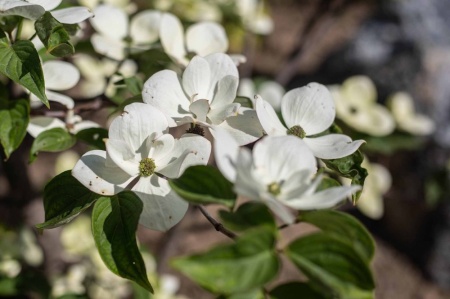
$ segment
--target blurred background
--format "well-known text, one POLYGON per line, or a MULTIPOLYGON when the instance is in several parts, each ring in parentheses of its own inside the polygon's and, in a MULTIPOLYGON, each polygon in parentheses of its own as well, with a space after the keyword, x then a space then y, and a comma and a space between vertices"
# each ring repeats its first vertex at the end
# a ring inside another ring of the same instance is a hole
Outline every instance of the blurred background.
MULTIPOLYGON (((150 7, 173 12, 187 25, 206 19, 222 23, 228 33, 231 53, 243 53, 248 61, 239 66, 241 77, 251 79, 246 83, 259 93, 265 83, 275 81, 287 91, 311 82, 318 82, 329 86, 335 97, 337 108, 337 124, 350 136, 368 141, 361 149, 367 157, 369 174, 360 207, 349 204, 343 208, 361 220, 373 234, 377 243, 377 251, 373 267, 377 283, 376 298, 385 299, 411 298, 424 299, 450 298, 450 2, 446 0, 395 0, 387 1, 325 0, 218 1, 161 0, 134 2, 134 10, 150 7)), ((151 297, 105 270, 96 254, 90 232, 89 217, 82 217, 65 227, 46 231, 40 236, 33 227, 44 220, 43 204, 41 194, 46 182, 58 173, 70 167, 87 148, 79 143, 70 151, 56 154, 41 153, 35 163, 28 165, 27 160, 32 138, 28 135, 21 147, 6 161, 0 161, 0 294, 0 298, 45 298, 45 294, 58 298, 214 298, 170 269, 167 264, 172 256, 195 252, 226 240, 195 210, 191 210, 182 222, 166 234, 139 229, 140 242, 147 253, 146 260, 149 273, 159 273, 157 280, 162 293, 151 297)), ((106 124, 109 111, 104 109, 99 111, 85 111, 82 117, 106 124)), ((300 275, 287 265, 280 276, 281 281, 300 275)), ((306 233, 310 227, 296 227, 286 231, 285 235, 306 233)), ((89 39, 79 42, 79 50, 84 51, 89 39)), ((277 91, 270 90, 274 98, 281 97, 277 91)), ((241 95, 247 96, 245 88, 241 86, 241 95)), ((91 30, 87 23, 86 35, 91 30)))

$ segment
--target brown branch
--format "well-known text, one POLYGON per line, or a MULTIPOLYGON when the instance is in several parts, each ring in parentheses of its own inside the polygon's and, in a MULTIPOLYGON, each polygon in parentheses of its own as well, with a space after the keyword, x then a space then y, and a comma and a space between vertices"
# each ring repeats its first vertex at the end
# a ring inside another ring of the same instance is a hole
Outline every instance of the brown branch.
POLYGON ((224 227, 224 226, 210 215, 203 206, 199 205, 197 205, 197 207, 205 217, 213 226, 215 229, 215 230, 220 232, 226 236, 232 239, 236 239, 237 237, 237 235, 224 227))

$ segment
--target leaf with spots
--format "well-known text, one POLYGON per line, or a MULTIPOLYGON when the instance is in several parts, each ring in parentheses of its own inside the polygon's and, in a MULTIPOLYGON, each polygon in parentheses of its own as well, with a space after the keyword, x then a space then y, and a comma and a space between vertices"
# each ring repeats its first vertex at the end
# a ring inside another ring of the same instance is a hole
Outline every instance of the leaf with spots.
POLYGON ((143 203, 132 191, 123 191, 111 197, 101 197, 95 204, 92 214, 92 231, 96 245, 101 257, 105 264, 112 272, 121 277, 134 281, 147 290, 153 293, 153 289, 148 279, 143 259, 136 242, 136 231, 138 224, 140 215, 143 209, 143 203))
POLYGON ((45 222, 35 226, 39 229, 51 229, 66 224, 92 205, 101 195, 92 192, 85 187, 72 176, 70 169, 56 176, 45 186, 44 193, 44 198, 45 222))

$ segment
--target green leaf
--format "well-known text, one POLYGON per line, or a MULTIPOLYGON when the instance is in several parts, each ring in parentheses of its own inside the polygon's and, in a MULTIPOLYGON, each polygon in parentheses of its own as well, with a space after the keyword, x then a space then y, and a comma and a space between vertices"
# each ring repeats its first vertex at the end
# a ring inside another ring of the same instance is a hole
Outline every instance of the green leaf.
POLYGON ((337 187, 341 186, 341 183, 334 179, 329 177, 323 177, 319 185, 316 190, 316 192, 317 192, 328 189, 333 187, 337 187))
POLYGON ((173 179, 169 181, 171 187, 181 197, 190 202, 197 204, 210 204, 214 203, 218 204, 222 204, 228 207, 233 207, 237 196, 232 190, 233 186, 220 172, 219 170, 211 166, 205 166, 202 165, 198 166, 192 166, 186 169, 182 176, 176 179, 173 179))
POLYGON ((298 282, 291 282, 278 286, 270 292, 270 299, 296 299, 300 298, 311 299, 328 299, 328 298, 319 293, 315 290, 314 290, 312 286, 306 283, 298 282))
POLYGON ((102 150, 106 150, 104 139, 109 137, 108 136, 108 132, 106 129, 100 128, 87 128, 89 129, 82 130, 77 133, 76 136, 77 139, 82 141, 98 149, 102 150))
MULTIPOLYGON (((337 172, 342 176, 351 179, 351 185, 357 185, 364 186, 364 181, 368 174, 366 169, 361 166, 364 159, 363 154, 358 150, 351 155, 342 158, 336 159, 322 160, 326 165, 329 168, 337 172)), ((362 189, 352 196, 353 203, 355 204, 360 196, 362 191, 362 189)))
POLYGON ((69 222, 93 204, 93 203, 102 196, 92 192, 85 187, 75 178, 71 174, 72 171, 68 170, 56 176, 45 186, 43 200, 44 200, 45 222, 36 225, 36 228, 41 229, 49 229, 63 225, 69 222))
POLYGON ((133 95, 131 96, 137 96, 142 94, 143 84, 142 80, 138 77, 128 77, 130 78, 125 78, 114 83, 114 85, 125 85, 127 90, 133 95))
POLYGON ((47 107, 49 107, 49 103, 45 93, 45 86, 42 68, 39 56, 32 42, 28 40, 18 40, 12 45, 10 45, 4 32, 0 30, 0 72, 15 82, 25 87, 38 97, 47 107))
POLYGON ((117 108, 112 111, 109 115, 110 116, 118 112, 123 112, 123 111, 125 107, 126 106, 133 103, 138 102, 142 103, 143 102, 142 95, 137 95, 122 101, 122 102, 119 103, 117 108))
POLYGON ((11 33, 19 24, 23 19, 22 17, 15 15, 12 15, 8 16, 4 16, 0 17, 0 29, 6 32, 11 33))
POLYGON ((275 238, 272 231, 264 228, 250 231, 238 238, 234 244, 218 246, 203 254, 199 254, 188 257, 178 258, 171 263, 174 267, 205 288, 215 293, 224 294, 228 294, 239 293, 253 290, 261 287, 275 277, 279 268, 279 261, 275 251, 275 238))
POLYGON ((58 57, 62 57, 74 54, 74 48, 70 41, 70 37, 64 26, 53 17, 50 12, 45 12, 35 23, 35 29, 38 36, 50 54, 58 57))
POLYGON ((28 268, 24 267, 18 276, 10 278, 11 277, 6 277, 2 274, 0 274, 0 296, 3 298, 50 298, 51 287, 45 276, 41 271, 32 268, 28 268), (13 296, 15 297, 8 297, 13 296))
POLYGON ((235 100, 234 99, 234 103, 238 103, 241 104, 242 107, 252 108, 253 110, 253 103, 250 98, 241 96, 237 96, 235 100))
POLYGON ((407 150, 417 150, 425 144, 426 140, 425 138, 398 132, 394 132, 394 133, 387 136, 379 137, 367 136, 369 137, 364 137, 367 142, 365 149, 372 152, 376 152, 388 155, 395 153, 396 151, 407 150))
POLYGON ((367 230, 356 218, 346 213, 333 210, 319 210, 321 211, 302 212, 299 218, 300 221, 307 222, 319 228, 328 234, 332 234, 344 241, 348 241, 363 259, 369 262, 373 259, 375 251, 375 243, 369 232, 367 230))
POLYGON ((2 146, 3 146, 6 157, 8 159, 12 152, 17 149, 22 142, 26 134, 29 121, 29 117, 30 109, 28 101, 21 99, 22 100, 7 101, 4 106, 2 101, 0 104, 0 141, 2 146))
POLYGON ((54 128, 49 130, 48 130, 41 133, 36 137, 32 145, 30 155, 29 161, 30 163, 34 161, 40 151, 55 152, 59 152, 70 148, 76 143, 76 138, 65 130, 61 128, 54 128))
POLYGON ((97 248, 105 264, 111 271, 117 275, 135 282, 147 290, 153 293, 153 288, 148 280, 144 262, 136 242, 136 230, 138 225, 139 217, 143 209, 142 201, 131 191, 123 191, 112 197, 101 197, 94 206, 92 214, 92 229, 97 248))
POLYGON ((167 66, 172 62, 171 58, 161 49, 153 49, 135 54, 132 54, 132 59, 136 62, 139 67, 140 72, 144 73, 145 77, 147 78, 159 71, 167 68, 167 66))
POLYGON ((243 204, 234 212, 230 212, 222 210, 219 211, 220 218, 221 218, 224 225, 229 229, 233 231, 244 231, 253 228, 261 226, 266 226, 271 229, 276 230, 276 224, 274 219, 271 213, 265 204, 256 202, 248 202, 243 204))
POLYGON ((321 292, 328 295, 327 297, 343 299, 373 299, 374 281, 368 264, 353 248, 350 244, 332 235, 326 233, 320 232, 300 238, 291 243, 286 250, 286 254, 295 265, 309 278, 311 283, 317 286, 321 292))

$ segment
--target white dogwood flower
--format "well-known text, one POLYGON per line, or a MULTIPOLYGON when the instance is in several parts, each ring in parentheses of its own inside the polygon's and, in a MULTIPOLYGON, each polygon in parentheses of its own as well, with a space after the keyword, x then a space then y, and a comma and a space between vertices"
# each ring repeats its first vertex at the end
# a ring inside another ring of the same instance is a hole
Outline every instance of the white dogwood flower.
POLYGON ((66 24, 77 24, 93 16, 93 13, 88 8, 80 6, 76 7, 72 7, 55 10, 53 10, 61 4, 62 0, 30 0, 26 1, 22 0, 3 0, 0 4, 0 16, 7 15, 18 15, 30 19, 35 20, 42 16, 47 11, 51 11, 52 16, 61 23, 66 24))
POLYGON ((166 231, 182 219, 188 208, 188 203, 180 198, 170 187, 168 181, 164 178, 178 178, 186 168, 193 165, 206 164, 210 154, 211 146, 208 140, 200 136, 192 134, 185 134, 179 139, 174 139, 168 132, 168 125, 167 118, 157 109, 148 104, 134 103, 125 107, 123 114, 112 121, 109 131, 109 137, 106 141, 106 151, 94 150, 83 155, 72 171, 73 176, 94 193, 111 196, 125 189, 136 179, 138 180, 131 189, 142 200, 144 207, 139 221, 142 225, 155 230, 166 231))
POLYGON ((344 81, 342 86, 330 86, 330 90, 333 96, 336 106, 337 117, 354 129, 360 132, 366 133, 373 136, 386 136, 393 132, 395 128, 395 122, 391 114, 387 108, 377 103, 377 93, 376 88, 371 79, 365 76, 353 76, 344 81))
POLYGON ((105 4, 97 6, 94 11, 95 17, 90 20, 91 24, 97 32, 92 35, 91 40, 93 46, 96 52, 104 55, 110 58, 118 60, 123 60, 126 56, 128 50, 133 52, 145 50, 150 48, 150 44, 158 40, 159 36, 159 29, 161 18, 161 12, 153 10, 145 10, 141 11, 132 17, 130 22, 128 14, 123 9, 111 5, 105 4), (125 40, 129 37, 129 41, 125 40))
POLYGON ((328 129, 333 124, 335 117, 335 109, 333 100, 327 88, 321 84, 315 83, 311 83, 306 86, 294 89, 286 93, 283 97, 281 103, 281 112, 287 128, 280 121, 271 105, 258 96, 256 100, 256 110, 262 126, 267 134, 276 136, 289 135, 293 135, 303 139, 315 156, 322 159, 333 159, 345 157, 355 152, 364 142, 363 140, 352 141, 347 135, 339 134, 330 134, 317 137, 312 136, 321 133, 328 129))
POLYGON ((274 26, 273 21, 269 15, 265 11, 264 5, 264 1, 258 0, 240 0, 236 1, 237 11, 241 18, 246 28, 251 31, 257 34, 266 35, 272 32, 274 26))
POLYGON ((220 24, 213 22, 199 22, 187 28, 185 35, 182 23, 175 15, 168 13, 164 13, 161 20, 160 33, 160 40, 165 52, 181 65, 185 66, 190 62, 186 57, 189 51, 201 56, 206 56, 213 53, 223 53, 227 51, 228 47, 228 39, 224 29, 220 24))
POLYGON ((414 135, 428 135, 432 133, 435 129, 435 125, 432 119, 424 115, 416 113, 412 97, 408 93, 404 92, 397 92, 391 96, 388 100, 388 105, 396 122, 399 129, 407 132, 414 135))
POLYGON ((221 53, 215 53, 205 57, 195 56, 185 70, 180 79, 174 71, 166 70, 155 73, 145 82, 142 94, 144 102, 156 107, 172 119, 168 124, 172 127, 188 123, 199 124, 209 127, 218 126, 226 130, 236 138, 240 144, 246 144, 254 141, 262 136, 262 130, 254 110, 241 107, 239 103, 234 103, 239 77, 237 68, 228 55, 221 53))
POLYGON ((281 100, 285 92, 284 88, 277 82, 268 80, 261 83, 256 86, 253 80, 246 78, 240 80, 239 87, 237 92, 238 96, 242 96, 247 97, 254 102, 254 98, 257 93, 260 96, 272 106, 276 111, 280 111, 281 107, 281 100))
POLYGON ((362 188, 359 186, 348 186, 334 187, 317 192, 315 191, 321 180, 321 176, 315 176, 317 169, 316 160, 304 141, 293 136, 268 136, 257 142, 252 152, 246 148, 238 148, 236 143, 230 142, 230 137, 225 132, 218 130, 216 134, 215 145, 215 156, 218 167, 227 178, 234 183, 234 189, 237 194, 249 199, 263 202, 281 219, 286 223, 293 223, 296 219, 288 208, 299 210, 306 210, 330 208, 362 188))

